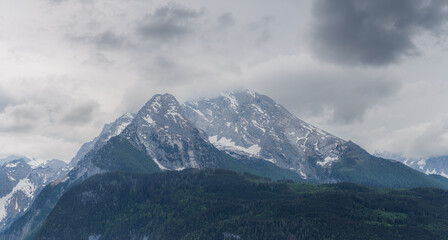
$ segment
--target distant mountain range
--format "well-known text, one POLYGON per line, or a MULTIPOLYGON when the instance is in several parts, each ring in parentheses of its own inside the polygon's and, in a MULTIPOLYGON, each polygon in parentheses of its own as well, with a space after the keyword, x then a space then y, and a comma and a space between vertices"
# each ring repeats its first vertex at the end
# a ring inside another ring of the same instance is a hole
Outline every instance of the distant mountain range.
POLYGON ((407 157, 402 154, 398 154, 389 152, 375 152, 374 155, 376 156, 394 160, 399 161, 406 165, 419 171, 423 172, 427 174, 436 174, 448 178, 448 156, 440 156, 425 158, 413 158, 407 157))
POLYGON ((378 187, 399 188, 432 187, 448 189, 448 180, 439 176, 424 174, 395 161, 374 157, 352 142, 340 139, 301 120, 270 98, 252 91, 247 90, 224 94, 215 98, 187 102, 182 105, 171 94, 155 95, 135 114, 125 114, 112 123, 106 125, 99 136, 83 145, 71 162, 68 174, 51 183, 44 188, 28 210, 0 235, 0 239, 22 239, 35 236, 60 197, 73 186, 96 174, 117 171, 135 173, 151 173, 163 171, 178 171, 189 168, 206 169, 224 169, 240 172, 245 172, 276 180, 286 180, 316 183, 326 183, 349 182, 378 187))
POLYGON ((68 172, 63 168, 67 165, 65 162, 58 160, 51 160, 44 163, 38 164, 27 158, 20 156, 11 156, 1 160, 0 171, 0 230, 1 230, 8 226, 18 216, 19 216, 25 212, 42 189, 49 183, 65 175, 68 172))

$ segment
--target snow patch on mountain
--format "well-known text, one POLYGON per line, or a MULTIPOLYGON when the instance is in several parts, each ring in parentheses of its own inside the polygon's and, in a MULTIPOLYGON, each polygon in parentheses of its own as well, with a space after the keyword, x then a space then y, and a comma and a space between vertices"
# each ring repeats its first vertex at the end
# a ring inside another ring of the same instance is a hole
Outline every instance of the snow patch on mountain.
POLYGON ((219 98, 203 99, 187 102, 182 106, 186 117, 209 136, 208 140, 218 149, 263 159, 274 163, 283 168, 292 169, 302 176, 309 176, 315 174, 315 168, 328 168, 335 162, 339 160, 344 148, 345 141, 334 136, 297 118, 283 107, 268 97, 250 90, 220 94, 219 98), (309 161, 312 157, 316 161, 309 161))
MULTIPOLYGON (((37 188, 28 178, 24 178, 26 179, 21 179, 9 194, 0 198, 0 222, 3 222, 7 216, 7 210, 6 208, 14 198, 13 197, 20 192, 21 192, 27 196, 28 198, 32 198, 37 188)), ((24 211, 29 207, 27 206, 25 207, 21 209, 20 210, 16 202, 15 206, 16 210, 23 211, 24 211)))
POLYGON ((317 164, 323 167, 330 166, 332 163, 337 161, 338 159, 339 161, 339 157, 335 156, 335 157, 326 156, 328 157, 325 157, 324 161, 321 161, 317 162, 317 164))
POLYGON ((230 107, 234 109, 235 110, 237 110, 238 105, 238 101, 237 100, 232 94, 225 93, 221 94, 230 102, 230 107))
POLYGON ((417 164, 419 167, 419 168, 423 170, 426 164, 426 159, 422 159, 418 161, 417 164))
POLYGON ((18 167, 16 166, 20 163, 18 162, 16 162, 14 163, 9 163, 4 166, 7 168, 11 168, 18 167))
POLYGON ((222 137, 218 140, 218 135, 209 137, 209 141, 219 149, 222 150, 227 150, 234 151, 240 153, 245 153, 249 155, 250 156, 258 156, 261 149, 259 145, 255 144, 247 148, 240 146, 236 145, 231 139, 228 139, 224 137, 222 137))
POLYGON ((67 173, 62 170, 66 165, 65 161, 55 160, 40 161, 21 158, 4 163, 0 168, 0 176, 4 176, 3 181, 0 185, 0 231, 5 227, 9 225, 17 215, 24 212, 29 207, 36 196, 46 185, 49 182, 67 173))
POLYGON ((158 166, 161 170, 169 170, 161 164, 156 158, 153 158, 153 160, 158 166))
POLYGON ((144 117, 143 118, 150 126, 154 124, 155 122, 151 117, 150 115, 147 115, 144 117))
POLYGON ((401 162, 406 165, 417 170, 427 174, 436 174, 440 175, 444 177, 448 177, 446 173, 448 172, 448 156, 438 156, 426 158, 418 158, 408 157, 401 153, 393 153, 385 151, 381 152, 375 152, 374 154, 375 156, 393 160, 401 162))

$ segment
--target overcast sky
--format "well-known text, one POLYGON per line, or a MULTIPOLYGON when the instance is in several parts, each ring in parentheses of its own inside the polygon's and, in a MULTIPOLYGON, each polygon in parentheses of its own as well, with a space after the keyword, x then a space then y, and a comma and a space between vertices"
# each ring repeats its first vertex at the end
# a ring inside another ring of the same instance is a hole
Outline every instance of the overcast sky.
POLYGON ((181 102, 192 98, 214 96, 225 90, 249 88, 271 97, 286 107, 300 118, 341 138, 354 141, 369 151, 390 151, 418 157, 448 154, 448 3, 443 0, 338 0, 277 0, 199 0, 181 1, 135 0, 0 0, 0 157, 16 154, 43 159, 57 158, 69 161, 82 144, 98 135, 103 125, 126 112, 136 112, 153 94, 168 92, 174 94, 181 102))

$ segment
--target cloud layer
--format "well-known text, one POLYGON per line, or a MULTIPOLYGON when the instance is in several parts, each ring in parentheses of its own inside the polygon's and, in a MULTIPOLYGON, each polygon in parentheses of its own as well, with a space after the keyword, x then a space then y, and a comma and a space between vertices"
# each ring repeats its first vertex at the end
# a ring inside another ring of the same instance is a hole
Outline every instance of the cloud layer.
POLYGON ((314 21, 312 31, 312 49, 319 58, 339 64, 383 66, 398 62, 405 56, 417 55, 419 51, 415 38, 423 33, 440 34, 443 26, 447 19, 447 2, 442 0, 415 1, 399 0, 378 0, 374 1, 366 0, 343 0, 339 1, 325 0, 319 0, 314 3, 313 9, 314 21))
POLYGON ((350 70, 336 68, 332 66, 319 64, 314 61, 310 58, 305 56, 299 57, 281 57, 275 59, 252 70, 251 80, 249 85, 256 88, 263 92, 269 92, 271 96, 282 102, 287 108, 296 113, 299 117, 303 116, 307 118, 314 117, 321 117, 323 121, 330 122, 334 124, 350 124, 356 122, 362 122, 367 111, 378 105, 386 104, 397 94, 401 87, 401 82, 385 73, 377 72, 373 75, 371 70, 358 69, 350 70))
POLYGON ((442 121, 448 109, 447 81, 448 50, 445 39, 446 1, 405 1, 401 0, 355 1, 307 0, 303 1, 239 0, 216 1, 204 0, 183 1, 111 0, 4 0, 0 9, 0 144, 0 155, 17 154, 46 159, 55 157, 70 160, 82 143, 90 140, 98 134, 103 125, 125 112, 137 111, 153 94, 171 92, 181 101, 198 97, 212 97, 223 91, 239 88, 251 88, 272 97, 303 119, 345 139, 350 139, 371 150, 389 147, 393 150, 420 149, 411 154, 429 154, 433 141, 419 141, 419 149, 410 141, 403 141, 401 132, 411 133, 415 127, 427 122, 442 121))

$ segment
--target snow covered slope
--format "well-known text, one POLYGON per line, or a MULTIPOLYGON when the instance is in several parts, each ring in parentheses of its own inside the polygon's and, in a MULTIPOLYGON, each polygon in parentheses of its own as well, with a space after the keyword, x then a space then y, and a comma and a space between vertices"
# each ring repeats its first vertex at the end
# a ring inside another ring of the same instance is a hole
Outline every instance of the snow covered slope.
POLYGON ((195 123, 197 127, 204 130, 213 144, 219 149, 234 153, 265 159, 281 167, 294 170, 304 178, 316 176, 316 169, 329 168, 333 162, 338 161, 342 153, 345 141, 313 126, 301 120, 289 112, 270 98, 250 90, 227 93, 215 98, 187 102, 183 106, 184 112, 190 121, 195 123))
POLYGON ((206 166, 207 162, 211 162, 217 157, 213 146, 209 142, 205 140, 206 136, 203 132, 199 131, 183 114, 181 107, 177 100, 171 94, 164 94, 162 95, 156 95, 148 101, 142 109, 137 114, 134 121, 123 132, 122 136, 129 140, 134 146, 139 147, 143 146, 147 153, 162 170, 180 170, 186 168, 202 168, 206 166))
POLYGON ((0 168, 0 230, 4 229, 7 226, 19 215, 28 209, 28 208, 38 194, 46 184, 65 174, 63 168, 66 164, 65 162, 57 160, 51 160, 41 164, 35 165, 29 164, 33 161, 21 158, 5 162, 0 168))

